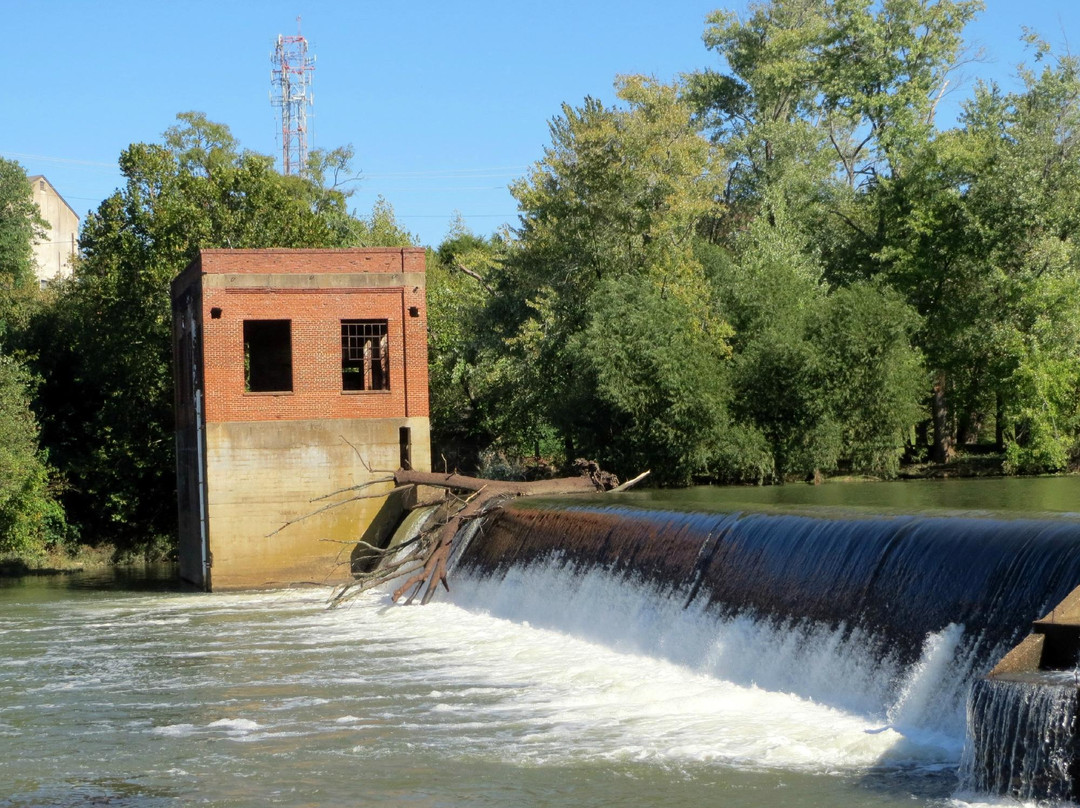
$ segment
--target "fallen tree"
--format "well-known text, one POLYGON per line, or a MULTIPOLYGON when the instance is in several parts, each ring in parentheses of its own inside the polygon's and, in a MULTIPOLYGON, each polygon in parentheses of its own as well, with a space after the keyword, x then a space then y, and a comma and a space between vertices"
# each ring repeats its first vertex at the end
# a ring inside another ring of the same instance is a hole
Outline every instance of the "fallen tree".
POLYGON ((615 476, 603 471, 592 461, 579 460, 574 464, 580 473, 577 477, 556 478, 527 482, 489 480, 461 475, 399 469, 392 475, 396 491, 418 486, 439 488, 448 492, 450 496, 435 524, 420 531, 417 536, 395 546, 380 548, 360 542, 376 561, 372 570, 357 573, 354 580, 338 588, 330 599, 330 606, 335 607, 368 590, 401 578, 406 578, 391 594, 395 603, 408 593, 405 603, 411 603, 422 590, 422 603, 428 603, 439 584, 448 590, 447 564, 457 532, 468 522, 480 518, 511 500, 523 496, 575 494, 625 490, 649 476, 648 471, 621 485, 615 476))

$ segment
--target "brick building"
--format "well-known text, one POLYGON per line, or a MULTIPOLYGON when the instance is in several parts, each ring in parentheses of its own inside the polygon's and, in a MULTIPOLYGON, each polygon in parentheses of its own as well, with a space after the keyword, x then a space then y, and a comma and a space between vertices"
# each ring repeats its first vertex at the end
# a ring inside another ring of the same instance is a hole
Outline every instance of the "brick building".
MULTIPOLYGON (((357 538, 376 544, 395 523, 404 504, 394 496, 350 501, 356 486, 381 477, 401 465, 422 470, 430 469, 424 249, 376 248, 345 250, 204 250, 172 283, 176 380, 180 577, 209 590, 287 585, 298 582, 334 582, 349 578, 349 557, 357 538)), ((389 492, 393 484, 385 481, 363 490, 363 494, 389 492)))

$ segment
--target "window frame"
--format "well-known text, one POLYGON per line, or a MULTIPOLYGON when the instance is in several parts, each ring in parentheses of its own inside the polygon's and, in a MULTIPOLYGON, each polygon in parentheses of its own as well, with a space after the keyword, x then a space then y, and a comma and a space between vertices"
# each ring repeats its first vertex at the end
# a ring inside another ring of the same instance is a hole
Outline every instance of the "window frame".
POLYGON ((341 376, 341 391, 346 394, 369 393, 389 393, 391 389, 389 334, 389 320, 370 318, 349 318, 340 320, 341 376))
POLYGON ((292 394, 295 388, 294 355, 292 341, 292 320, 280 318, 251 318, 242 320, 243 387, 245 395, 281 395, 292 394), (277 385, 282 381, 287 381, 287 386, 277 385), (259 354, 258 359, 254 358, 255 352, 259 354), (274 334, 276 328, 280 333, 274 334))

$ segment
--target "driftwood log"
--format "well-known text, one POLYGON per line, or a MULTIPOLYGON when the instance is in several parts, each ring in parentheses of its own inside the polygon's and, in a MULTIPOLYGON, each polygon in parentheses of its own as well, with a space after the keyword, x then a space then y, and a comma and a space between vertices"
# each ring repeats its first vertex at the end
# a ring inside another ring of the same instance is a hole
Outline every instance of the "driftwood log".
POLYGON ((460 475, 400 469, 392 474, 396 490, 415 486, 436 487, 450 492, 455 501, 437 524, 404 543, 385 549, 366 546, 377 558, 375 569, 357 574, 355 580, 337 589, 329 602, 333 608, 372 588, 400 578, 406 579, 391 594, 395 603, 408 593, 408 604, 423 590, 422 603, 428 603, 439 584, 448 590, 447 565, 455 537, 462 526, 469 521, 479 518, 508 501, 523 496, 556 495, 624 490, 644 479, 649 471, 621 485, 614 476, 600 470, 594 462, 579 460, 575 464, 581 476, 523 482, 490 480, 460 475))

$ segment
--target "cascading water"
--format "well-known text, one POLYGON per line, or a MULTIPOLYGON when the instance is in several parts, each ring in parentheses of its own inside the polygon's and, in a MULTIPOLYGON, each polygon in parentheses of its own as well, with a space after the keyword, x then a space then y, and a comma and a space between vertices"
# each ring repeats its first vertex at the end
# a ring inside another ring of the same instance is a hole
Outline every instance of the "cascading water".
MULTIPOLYGON (((1017 519, 927 516, 868 517, 850 512, 706 514, 531 502, 497 512, 457 554, 453 599, 457 604, 581 636, 625 651, 648 654, 739 685, 795 695, 866 719, 865 735, 880 735, 881 745, 850 755, 860 763, 957 759, 964 740, 965 704, 969 690, 1030 626, 1080 582, 1080 523, 1072 519, 1017 519)), ((1001 726, 1008 698, 998 693, 990 701, 1001 706, 973 742, 999 745, 1020 735, 1001 726)), ((975 791, 1033 796, 973 773, 970 754, 964 782, 975 791)), ((1041 771, 1058 751, 1028 754, 1029 766, 1041 771)), ((994 686, 978 684, 975 699, 986 701, 994 686)), ((1025 727, 1051 709, 1032 706, 1025 727)))
POLYGON ((974 683, 968 707, 968 740, 960 770, 962 788, 967 791, 1005 795, 1024 800, 1042 799, 1059 800, 1075 799, 1077 792, 1075 785, 1080 773, 1076 771, 1077 745, 1078 693, 1074 676, 1071 672, 1055 682, 1050 675, 1039 681, 982 680, 974 683))

